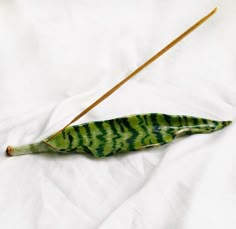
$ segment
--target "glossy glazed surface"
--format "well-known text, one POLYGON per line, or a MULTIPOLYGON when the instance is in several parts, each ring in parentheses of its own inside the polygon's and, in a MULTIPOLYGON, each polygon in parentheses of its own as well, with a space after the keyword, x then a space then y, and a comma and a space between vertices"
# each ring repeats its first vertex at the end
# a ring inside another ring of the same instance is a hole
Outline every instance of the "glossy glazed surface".
POLYGON ((171 115, 156 113, 149 113, 151 114, 134 115, 108 120, 91 122, 79 125, 68 127, 53 139, 47 142, 48 146, 52 149, 59 152, 77 152, 90 154, 96 157, 103 157, 122 152, 133 151, 154 146, 160 146, 170 142, 177 137, 187 135, 198 133, 210 133, 214 131, 219 130, 230 124, 230 121, 223 122, 188 116, 178 115, 171 115))

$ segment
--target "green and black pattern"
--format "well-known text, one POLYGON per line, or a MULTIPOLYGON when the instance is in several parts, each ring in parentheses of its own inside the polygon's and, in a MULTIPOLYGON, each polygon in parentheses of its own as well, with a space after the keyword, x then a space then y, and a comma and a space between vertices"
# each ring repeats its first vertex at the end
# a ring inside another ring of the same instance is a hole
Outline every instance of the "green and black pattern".
POLYGON ((155 113, 149 113, 151 114, 133 115, 109 120, 92 122, 68 127, 52 139, 43 141, 38 143, 14 148, 13 155, 50 151, 54 151, 64 153, 68 153, 73 152, 89 154, 95 157, 104 157, 122 152, 134 151, 150 147, 164 145, 181 136, 199 133, 210 133, 221 129, 230 124, 232 121, 217 121, 189 116, 177 115, 171 115, 155 113))

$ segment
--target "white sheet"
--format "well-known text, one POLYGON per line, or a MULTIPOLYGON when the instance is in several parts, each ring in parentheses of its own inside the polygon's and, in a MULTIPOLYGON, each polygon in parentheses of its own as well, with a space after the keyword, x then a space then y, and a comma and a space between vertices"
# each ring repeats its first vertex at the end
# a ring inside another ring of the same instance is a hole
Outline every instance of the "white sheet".
POLYGON ((20 145, 34 142, 46 137, 61 127, 108 89, 141 64, 188 27, 218 5, 219 9, 217 14, 178 45, 133 79, 112 96, 81 119, 79 123, 95 120, 107 119, 130 114, 154 112, 190 115, 221 120, 236 120, 236 71, 235 64, 236 58, 235 33, 236 5, 233 0, 218 1, 212 0, 174 0, 170 1, 154 0, 99 1, 67 0, 36 0, 32 1, 16 0, 1 0, 0 5, 0 111, 0 145, 1 149, 0 166, 0 228, 7 229, 54 229, 88 229, 92 228, 107 229, 143 229, 236 228, 236 194, 236 156, 234 139, 236 135, 235 123, 221 131, 208 135, 196 135, 179 140, 163 147, 97 160, 93 160, 81 155, 58 156, 32 155, 7 158, 4 152, 7 145, 20 145))

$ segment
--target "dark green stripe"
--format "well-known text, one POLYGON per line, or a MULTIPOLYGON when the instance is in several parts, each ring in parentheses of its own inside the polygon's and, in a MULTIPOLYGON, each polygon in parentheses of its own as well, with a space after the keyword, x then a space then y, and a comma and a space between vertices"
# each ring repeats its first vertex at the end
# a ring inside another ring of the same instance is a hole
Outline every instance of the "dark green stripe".
MULTIPOLYGON (((198 126, 199 124, 199 122, 197 118, 193 117, 191 117, 195 126, 198 126)), ((202 121, 204 120, 202 119, 201 119, 202 121)))
POLYGON ((87 123, 82 126, 84 127, 88 140, 87 150, 88 148, 91 153, 91 149, 90 151, 92 144, 91 136, 92 138, 90 127, 89 129, 88 123, 87 123))
POLYGON ((157 119, 157 115, 153 114, 150 114, 150 119, 153 126, 153 131, 152 131, 154 135, 156 138, 157 143, 164 144, 165 144, 165 142, 162 135, 160 131, 160 124, 157 119))
POLYGON ((181 116, 182 122, 183 127, 186 127, 188 125, 188 121, 186 116, 181 116))
POLYGON ((96 138, 98 139, 99 143, 98 147, 96 149, 96 153, 98 157, 103 157, 104 155, 104 147, 106 143, 106 137, 105 137, 107 133, 103 125, 104 122, 103 121, 101 122, 96 122, 94 123, 95 125, 99 130, 102 134, 97 135, 96 138))
POLYGON ((141 140, 141 143, 144 147, 145 145, 145 141, 148 137, 149 134, 147 128, 144 124, 144 119, 142 115, 137 115, 137 117, 139 121, 139 123, 138 123, 143 130, 145 134, 144 135, 141 140))
POLYGON ((130 134, 131 132, 131 137, 129 137, 126 141, 129 145, 130 150, 134 150, 135 148, 135 141, 138 135, 138 133, 135 128, 133 128, 129 122, 128 118, 124 118, 123 121, 124 126, 126 127, 129 132, 130 134))
POLYGON ((117 122, 120 127, 122 132, 125 132, 125 130, 122 124, 122 122, 123 118, 120 118, 116 119, 117 122))
POLYGON ((109 120, 109 124, 114 136, 112 138, 113 145, 113 149, 117 149, 116 150, 118 153, 121 149, 121 147, 120 149, 117 143, 117 140, 121 138, 121 135, 119 134, 117 128, 116 130, 115 120, 109 120))
POLYGON ((171 119, 170 115, 163 114, 163 117, 169 126, 171 126, 171 119))
POLYGON ((69 144, 68 148, 71 149, 72 149, 73 139, 73 137, 69 131, 68 134, 68 138, 69 144))
POLYGON ((66 138, 66 134, 64 129, 62 132, 63 139, 65 140, 66 138))
POLYGON ((74 128, 77 134, 78 138, 79 142, 78 140, 78 144, 81 148, 84 144, 84 140, 82 135, 81 130, 79 126, 74 126, 74 128))

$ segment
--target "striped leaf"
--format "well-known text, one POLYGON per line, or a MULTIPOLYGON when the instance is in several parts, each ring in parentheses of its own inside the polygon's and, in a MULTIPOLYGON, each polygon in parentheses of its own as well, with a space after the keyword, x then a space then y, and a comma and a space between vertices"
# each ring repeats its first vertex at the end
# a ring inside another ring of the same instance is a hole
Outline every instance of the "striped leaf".
POLYGON ((22 154, 43 152, 48 151, 53 152, 69 153, 73 152, 89 154, 95 157, 104 157, 116 154, 122 152, 134 151, 150 147, 164 145, 181 136, 202 133, 210 133, 221 129, 230 124, 232 121, 217 121, 189 116, 177 115, 171 115, 156 113, 149 113, 151 114, 133 115, 109 120, 92 122, 68 127, 55 137, 49 141, 50 137, 38 143, 13 148, 10 153, 12 155, 18 155, 22 154))

